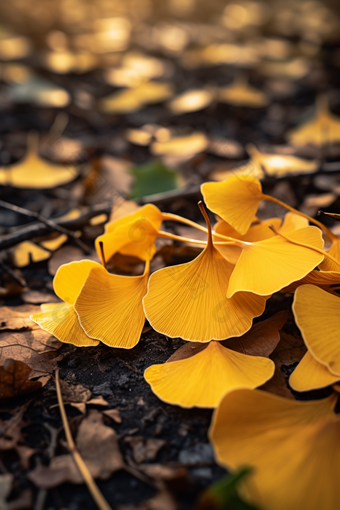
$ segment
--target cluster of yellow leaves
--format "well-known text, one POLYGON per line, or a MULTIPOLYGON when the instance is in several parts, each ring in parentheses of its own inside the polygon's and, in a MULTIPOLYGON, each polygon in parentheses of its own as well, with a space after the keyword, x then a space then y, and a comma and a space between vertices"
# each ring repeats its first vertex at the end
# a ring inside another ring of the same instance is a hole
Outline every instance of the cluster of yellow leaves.
MULTIPOLYGON (((267 299, 279 290, 296 291, 293 311, 308 350, 290 378, 291 387, 299 392, 334 385, 340 380, 340 350, 337 339, 340 324, 338 312, 339 300, 330 286, 340 282, 340 240, 323 225, 263 192, 259 180, 251 175, 235 175, 222 182, 202 184, 202 193, 207 207, 218 216, 216 224, 212 227, 204 205, 199 203, 206 227, 174 214, 163 213, 151 203, 140 208, 129 202, 112 215, 103 235, 96 239, 95 245, 103 265, 87 260, 62 265, 55 275, 54 288, 62 303, 42 305, 42 312, 30 317, 61 341, 79 346, 95 346, 100 342, 113 347, 131 349, 139 342, 146 318, 154 330, 169 337, 179 337, 188 342, 165 363, 148 367, 144 376, 156 395, 166 402, 186 407, 217 407, 211 430, 211 437, 219 462, 233 468, 247 463, 257 468, 245 491, 246 497, 264 509, 287 507, 287 501, 283 497, 283 487, 291 487, 304 465, 309 467, 288 497, 291 509, 300 508, 308 486, 312 482, 318 462, 329 464, 325 452, 335 459, 328 436, 338 435, 339 421, 333 413, 334 397, 322 402, 302 404, 254 390, 272 378, 276 367, 269 357, 279 340, 270 349, 260 345, 266 341, 257 334, 252 322, 264 312, 267 299), (191 262, 159 269, 150 275, 150 264, 157 251, 156 238, 162 238, 194 243, 203 249, 191 262), (144 263, 144 272, 138 276, 125 276, 109 273, 105 265, 115 254, 137 258, 144 263), (206 241, 185 238, 161 229, 164 221, 181 222, 206 233, 206 241), (262 222, 255 216, 262 200, 278 202, 289 210, 283 220, 276 217, 262 222), (314 445, 319 456, 310 464, 309 459, 314 445), (330 250, 324 251, 323 233, 331 243, 330 250), (274 450, 279 461, 272 462, 274 450)), ((322 491, 318 486, 317 496, 307 508, 320 509, 322 491)), ((323 508, 333 510, 335 483, 323 508)), ((329 467, 329 485, 333 475, 329 467)), ((282 327, 280 320, 276 332, 282 327)))

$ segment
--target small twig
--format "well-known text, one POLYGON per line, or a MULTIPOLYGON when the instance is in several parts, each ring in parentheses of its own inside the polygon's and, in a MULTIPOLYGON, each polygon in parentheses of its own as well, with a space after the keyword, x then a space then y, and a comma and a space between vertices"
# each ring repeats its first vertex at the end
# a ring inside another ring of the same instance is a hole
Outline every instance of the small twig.
POLYGON ((100 214, 110 214, 112 207, 112 203, 104 203, 85 209, 83 213, 77 218, 71 219, 55 218, 51 224, 49 225, 39 222, 30 224, 16 230, 7 235, 1 237, 0 242, 0 250, 11 248, 19 243, 36 237, 40 237, 48 234, 56 230, 55 226, 60 226, 72 230, 76 230, 87 224, 90 219, 100 214))
POLYGON ((62 226, 57 224, 53 221, 46 218, 36 212, 11 204, 0 199, 0 206, 26 216, 35 218, 39 221, 59 232, 64 234, 72 238, 79 246, 85 253, 90 253, 90 251, 86 244, 81 241, 74 233, 62 226))
POLYGON ((22 287, 26 287, 27 285, 27 283, 23 277, 17 274, 4 262, 0 261, 0 267, 15 281, 22 287))
POLYGON ((89 470, 77 449, 73 439, 67 418, 61 392, 59 373, 59 369, 56 369, 55 374, 55 380, 57 396, 64 429, 69 451, 73 457, 74 460, 95 502, 100 510, 112 510, 100 491, 89 470))

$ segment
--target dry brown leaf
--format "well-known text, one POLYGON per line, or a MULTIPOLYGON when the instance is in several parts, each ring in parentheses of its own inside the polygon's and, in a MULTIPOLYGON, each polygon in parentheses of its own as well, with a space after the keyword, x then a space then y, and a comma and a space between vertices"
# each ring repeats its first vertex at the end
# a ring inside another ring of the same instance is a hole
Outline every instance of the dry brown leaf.
POLYGON ((36 329, 25 332, 4 332, 0 333, 0 364, 4 364, 5 360, 9 358, 25 362, 32 370, 29 377, 31 378, 52 373, 56 367, 58 361, 62 359, 62 356, 58 355, 56 351, 63 345, 55 338, 48 333, 40 329, 36 329))
POLYGON ((104 415, 109 417, 111 419, 117 423, 121 423, 122 421, 122 419, 120 413, 118 409, 109 409, 109 410, 102 411, 104 415))
POLYGON ((63 397, 64 403, 84 403, 90 400, 92 394, 90 390, 82 385, 81 384, 73 385, 61 380, 60 382, 61 390, 63 397))
POLYGON ((89 255, 84 256, 83 252, 80 248, 72 246, 63 247, 53 254, 48 263, 48 267, 49 273, 53 276, 55 275, 58 269, 61 265, 66 264, 70 262, 82 260, 85 258, 88 260, 93 260, 99 263, 99 260, 96 253, 94 252, 89 255))
MULTIPOLYGON (((48 302, 53 302, 58 303, 62 301, 56 296, 47 292, 43 292, 35 290, 29 290, 22 293, 21 297, 24 302, 30 304, 40 304, 48 302)), ((41 311, 40 309, 38 313, 41 311)))
POLYGON ((177 510, 178 506, 177 502, 175 500, 171 494, 166 489, 162 489, 153 497, 143 502, 137 507, 133 505, 120 505, 116 510, 177 510))
POLYGON ((7 359, 2 367, 0 365, 0 400, 3 399, 10 398, 35 391, 43 386, 40 381, 29 381, 28 377, 31 371, 29 366, 22 362, 11 359, 7 359))
POLYGON ((0 307, 0 331, 5 330, 22 330, 37 329, 38 325, 29 319, 29 315, 40 312, 40 307, 26 304, 14 307, 0 307))
MULTIPOLYGON (((269 357, 277 347, 280 341, 280 335, 279 331, 288 319, 290 311, 280 311, 268 319, 255 324, 247 333, 240 337, 231 338, 222 342, 223 346, 244 354, 255 356, 269 357)), ((183 360, 197 354, 207 347, 207 344, 197 342, 186 343, 175 352, 167 361, 168 362, 183 360)))
POLYGON ((124 441, 131 446, 133 454, 134 459, 138 464, 146 461, 150 461, 154 460, 157 455, 158 451, 166 444, 166 440, 156 439, 145 439, 141 436, 133 436, 131 437, 126 437, 124 441))
MULTIPOLYGON (((103 418, 101 413, 95 410, 91 410, 88 416, 80 424, 76 440, 76 444, 80 454, 88 467, 93 477, 105 480, 109 478, 114 472, 124 467, 124 462, 119 449, 116 433, 112 428, 106 426, 103 422, 103 418)), ((29 473, 28 477, 37 486, 43 488, 50 488, 55 487, 66 481, 77 484, 85 483, 71 455, 62 455, 53 458, 49 467, 35 469, 29 473)))

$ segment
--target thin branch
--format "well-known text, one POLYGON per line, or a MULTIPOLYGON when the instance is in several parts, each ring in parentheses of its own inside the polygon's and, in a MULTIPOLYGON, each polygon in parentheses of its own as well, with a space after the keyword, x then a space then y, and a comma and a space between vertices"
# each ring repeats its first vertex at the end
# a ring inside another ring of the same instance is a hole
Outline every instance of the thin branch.
POLYGON ((79 246, 85 253, 89 253, 90 251, 86 244, 81 241, 74 233, 64 227, 57 224, 52 220, 47 219, 38 213, 9 203, 4 201, 0 199, 0 206, 26 216, 35 218, 39 221, 59 232, 64 234, 72 238, 79 246))
POLYGON ((101 214, 110 214, 112 207, 112 203, 106 203, 102 204, 98 204, 92 207, 87 208, 78 218, 72 219, 55 218, 53 221, 53 226, 39 222, 30 224, 18 229, 11 233, 0 238, 0 250, 8 249, 16 245, 21 242, 37 237, 43 236, 57 230, 56 226, 64 227, 71 230, 76 230, 86 225, 91 218, 101 214))
POLYGON ((66 414, 61 391, 59 373, 59 369, 56 369, 55 374, 55 380, 57 396, 64 429, 69 451, 73 457, 74 460, 95 502, 100 510, 111 510, 111 508, 103 496, 93 478, 88 468, 77 449, 73 439, 66 414))

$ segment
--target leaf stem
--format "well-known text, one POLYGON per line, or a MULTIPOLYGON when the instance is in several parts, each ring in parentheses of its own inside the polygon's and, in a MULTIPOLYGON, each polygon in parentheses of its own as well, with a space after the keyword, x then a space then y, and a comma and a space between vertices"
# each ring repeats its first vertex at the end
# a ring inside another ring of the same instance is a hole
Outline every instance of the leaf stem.
POLYGON ((95 502, 100 510, 112 510, 111 508, 100 491, 91 474, 88 468, 77 449, 72 436, 66 414, 61 391, 59 373, 58 367, 55 372, 55 380, 57 396, 62 420, 65 432, 66 439, 68 444, 68 448, 79 470, 82 475, 87 486, 95 502))

